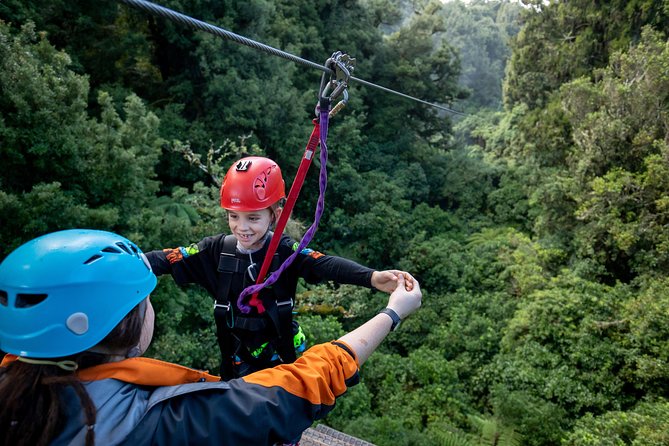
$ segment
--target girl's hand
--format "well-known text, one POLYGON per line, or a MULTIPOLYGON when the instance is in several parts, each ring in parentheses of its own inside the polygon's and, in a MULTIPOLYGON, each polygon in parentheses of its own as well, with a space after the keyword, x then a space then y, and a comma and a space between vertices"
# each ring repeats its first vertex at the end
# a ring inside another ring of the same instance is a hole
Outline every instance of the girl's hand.
POLYGON ((414 286, 414 278, 407 272, 396 270, 387 270, 383 271, 374 271, 371 278, 371 285, 378 290, 388 293, 392 293, 398 286, 398 277, 402 274, 404 281, 404 286, 407 291, 411 291, 414 286))

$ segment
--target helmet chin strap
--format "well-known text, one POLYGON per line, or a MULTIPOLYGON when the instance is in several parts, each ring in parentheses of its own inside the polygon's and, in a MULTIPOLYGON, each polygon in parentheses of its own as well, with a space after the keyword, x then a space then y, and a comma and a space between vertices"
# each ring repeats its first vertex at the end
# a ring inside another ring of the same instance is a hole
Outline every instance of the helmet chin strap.
POLYGON ((56 366, 66 371, 74 372, 78 369, 78 365, 75 361, 69 360, 55 361, 29 358, 20 356, 15 359, 21 362, 36 365, 51 365, 56 366))
POLYGON ((142 353, 140 346, 139 347, 139 344, 130 349, 126 354, 126 358, 131 358, 140 356, 142 353))

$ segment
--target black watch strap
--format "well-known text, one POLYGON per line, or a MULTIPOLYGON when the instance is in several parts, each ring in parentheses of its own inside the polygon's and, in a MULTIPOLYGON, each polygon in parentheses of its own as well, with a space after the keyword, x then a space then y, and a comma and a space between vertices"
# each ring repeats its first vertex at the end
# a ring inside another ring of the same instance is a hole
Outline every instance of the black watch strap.
POLYGON ((399 315, 393 310, 389 308, 385 308, 379 312, 379 314, 383 313, 388 315, 392 320, 392 322, 391 331, 395 331, 399 326, 401 322, 401 319, 399 315))

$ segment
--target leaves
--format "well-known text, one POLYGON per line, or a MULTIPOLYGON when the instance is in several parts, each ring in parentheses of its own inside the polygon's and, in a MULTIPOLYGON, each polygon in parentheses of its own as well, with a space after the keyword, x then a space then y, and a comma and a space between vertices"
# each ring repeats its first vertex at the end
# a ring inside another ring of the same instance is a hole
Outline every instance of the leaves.
MULTIPOLYGON (((666 395, 669 390, 668 325, 669 191, 667 5, 646 0, 599 2, 523 2, 527 8, 503 1, 443 2, 335 1, 165 2, 169 6, 317 62, 339 49, 356 58, 355 76, 434 102, 471 107, 471 113, 455 122, 430 108, 351 83, 348 107, 330 122, 327 205, 312 247, 375 267, 408 269, 420 282, 424 293, 423 307, 392 334, 361 371, 364 383, 351 390, 325 422, 379 444, 666 444, 666 395)), ((231 161, 247 154, 267 155, 278 160, 289 188, 310 129, 320 74, 113 3, 92 8, 82 2, 7 1, 0 6, 0 15, 11 22, 0 24, 0 237, 3 256, 29 238, 62 228, 87 227, 119 231, 147 249, 184 245, 226 229, 217 197, 220 181, 231 161)), ((215 372, 219 362, 209 297, 197 287, 179 289, 166 277, 153 295, 158 317, 152 355, 215 372)), ((385 303, 386 295, 350 285, 299 286, 299 320, 311 343, 330 341, 375 314, 385 303)), ((298 223, 312 218, 319 178, 311 169, 293 216, 298 223)))

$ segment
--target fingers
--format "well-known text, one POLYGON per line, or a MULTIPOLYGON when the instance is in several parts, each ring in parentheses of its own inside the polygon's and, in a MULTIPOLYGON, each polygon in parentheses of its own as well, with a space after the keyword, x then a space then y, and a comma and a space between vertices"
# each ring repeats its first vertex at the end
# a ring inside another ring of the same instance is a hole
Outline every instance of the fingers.
POLYGON ((395 272, 398 277, 402 277, 404 280, 404 286, 407 291, 411 291, 413 288, 414 284, 414 280, 415 280, 412 275, 407 272, 401 271, 397 271, 395 272))
POLYGON ((412 291, 414 287, 415 279, 410 273, 398 270, 386 270, 384 271, 375 271, 372 276, 372 284, 376 289, 390 293, 402 286, 407 291, 412 291), (402 279, 402 284, 400 285, 400 279, 402 279))
POLYGON ((419 282, 416 279, 412 278, 412 291, 415 293, 422 299, 422 293, 421 291, 419 282))
POLYGON ((405 287, 407 291, 411 291, 414 287, 414 283, 415 279, 408 273, 404 271, 403 275, 405 279, 405 287))

